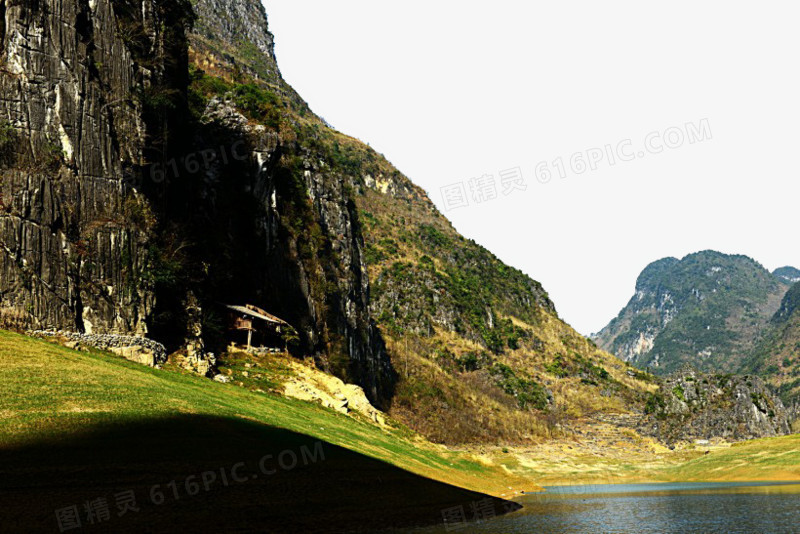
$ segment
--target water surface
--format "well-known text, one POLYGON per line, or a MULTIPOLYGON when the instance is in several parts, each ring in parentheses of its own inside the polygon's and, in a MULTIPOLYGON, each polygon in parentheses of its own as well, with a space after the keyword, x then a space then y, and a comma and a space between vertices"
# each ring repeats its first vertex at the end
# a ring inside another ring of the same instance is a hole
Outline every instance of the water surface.
POLYGON ((781 482, 754 482, 750 483, 681 483, 567 486, 548 487, 545 492, 526 495, 516 500, 524 506, 522 510, 498 518, 476 521, 466 509, 467 520, 463 523, 415 530, 417 534, 448 532, 495 534, 628 533, 746 533, 767 534, 800 533, 800 484, 781 482))

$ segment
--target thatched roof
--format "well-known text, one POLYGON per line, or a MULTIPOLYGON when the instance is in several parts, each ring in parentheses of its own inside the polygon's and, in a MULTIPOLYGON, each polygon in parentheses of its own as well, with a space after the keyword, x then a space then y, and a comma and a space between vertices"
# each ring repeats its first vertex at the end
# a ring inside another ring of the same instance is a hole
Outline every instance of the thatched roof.
POLYGON ((238 305, 231 305, 225 304, 224 306, 228 309, 244 315, 256 318, 269 323, 274 324, 289 326, 287 322, 261 309, 251 305, 246 305, 242 306, 238 305))

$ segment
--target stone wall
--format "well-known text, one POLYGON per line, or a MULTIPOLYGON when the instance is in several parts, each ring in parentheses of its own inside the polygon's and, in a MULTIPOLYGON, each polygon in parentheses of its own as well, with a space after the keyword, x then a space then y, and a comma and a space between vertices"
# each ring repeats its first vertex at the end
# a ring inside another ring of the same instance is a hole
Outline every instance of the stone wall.
POLYGON ((67 346, 77 348, 81 345, 87 345, 102 350, 110 351, 127 359, 153 367, 165 363, 167 359, 167 352, 163 345, 153 340, 144 337, 108 334, 87 334, 71 332, 48 330, 34 330, 26 333, 33 337, 57 339, 64 341, 67 346))

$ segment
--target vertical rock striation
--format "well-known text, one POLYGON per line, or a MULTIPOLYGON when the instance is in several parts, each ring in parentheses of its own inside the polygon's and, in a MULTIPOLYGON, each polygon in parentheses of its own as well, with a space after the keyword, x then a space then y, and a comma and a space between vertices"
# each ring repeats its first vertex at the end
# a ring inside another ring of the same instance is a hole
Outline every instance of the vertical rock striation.
POLYGON ((159 49, 164 49, 156 4, 151 0, 124 3, 107 0, 6 0, 0 3, 0 38, 0 123, 14 140, 2 146, 0 234, 0 307, 24 314, 24 320, 30 327, 71 329, 90 332, 143 333, 154 298, 144 278, 148 229, 146 200, 124 183, 123 176, 143 165, 146 131, 139 94, 160 76, 159 49), (130 50, 133 39, 148 52, 146 63, 135 57, 130 50), (139 20, 122 21, 117 12, 121 5, 138 14, 139 20))
MULTIPOLYGON (((215 161, 201 185, 189 185, 192 224, 196 230, 216 229, 198 236, 191 241, 199 243, 198 255, 210 263, 210 274, 201 293, 209 300, 224 298, 255 303, 290 322, 298 331, 301 352, 313 355, 324 368, 363 387, 371 400, 379 404, 391 398, 395 376, 380 333, 369 313, 370 289, 364 257, 364 241, 354 198, 362 178, 332 168, 326 161, 328 156, 315 148, 315 140, 296 136, 279 127, 255 124, 223 99, 212 100, 203 114, 195 143, 197 150, 225 151, 238 143, 249 155, 246 161, 215 161)), ((297 113, 311 115, 305 102, 282 78, 274 54, 274 41, 263 5, 257 0, 198 0, 193 3, 198 19, 190 38, 191 62, 208 73, 230 79, 263 83, 297 113)))

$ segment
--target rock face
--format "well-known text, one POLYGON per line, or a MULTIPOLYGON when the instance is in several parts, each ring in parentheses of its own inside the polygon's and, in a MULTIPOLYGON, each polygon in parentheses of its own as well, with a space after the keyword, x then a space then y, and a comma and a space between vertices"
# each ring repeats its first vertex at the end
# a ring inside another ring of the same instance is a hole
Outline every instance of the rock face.
POLYGON ((196 292, 205 293, 208 301, 228 299, 234 302, 261 302, 271 312, 287 320, 299 332, 301 353, 315 354, 323 367, 362 386, 373 401, 388 398, 394 374, 379 333, 369 313, 370 287, 363 258, 363 240, 352 195, 354 178, 334 171, 309 150, 301 145, 284 145, 277 131, 261 125, 253 125, 230 104, 216 98, 207 105, 195 144, 203 149, 241 144, 237 151, 249 154, 245 161, 216 161, 205 170, 205 179, 184 191, 191 209, 181 215, 181 220, 190 224, 190 239, 197 243, 197 261, 208 264, 208 277, 196 292))
POLYGON ((262 79, 277 85, 284 85, 274 54, 274 38, 266 26, 267 16, 262 3, 249 0, 202 0, 194 3, 198 19, 193 32, 193 47, 200 53, 213 53, 218 61, 235 62, 240 58, 239 64, 245 67, 249 66, 262 79))
POLYGON ((683 259, 667 258, 653 263, 644 270, 637 281, 635 295, 615 319, 593 338, 599 345, 624 360, 657 373, 666 374, 679 369, 684 362, 705 371, 721 370, 735 372, 750 354, 760 333, 777 309, 788 287, 784 279, 775 276, 752 259, 742 256, 731 256, 706 250, 683 259))
POLYGON ((258 0, 237 0, 224 6, 217 0, 195 0, 200 19, 191 38, 192 88, 201 104, 192 110, 201 118, 196 143, 203 151, 240 142, 257 165, 215 162, 206 173, 169 198, 188 199, 189 210, 173 221, 199 229, 188 242, 221 244, 195 256, 209 265, 203 274, 205 288, 195 287, 194 293, 253 303, 289 321, 300 333, 300 352, 314 355, 318 367, 363 388, 373 404, 393 391, 391 402, 376 404, 431 439, 454 443, 487 439, 531 440, 530 428, 541 428, 539 413, 569 395, 554 390, 549 397, 545 383, 550 372, 562 378, 580 375, 576 388, 600 388, 626 405, 635 401, 642 383, 613 390, 604 386, 615 380, 603 366, 619 365, 559 319, 552 301, 540 284, 458 233, 432 203, 426 193, 367 145, 332 129, 278 76, 265 17, 252 25, 250 15, 263 12, 258 0), (384 339, 403 374, 397 377, 383 345, 384 339), (248 50, 270 51, 256 62, 248 50), (490 370, 473 368, 476 361, 491 362, 490 370), (248 16, 228 16, 244 9, 248 16))
POLYGON ((2 144, 2 177, 0 191, 0 307, 24 313, 26 326, 69 329, 89 332, 146 333, 145 320, 153 305, 153 296, 144 279, 148 225, 136 215, 146 209, 146 201, 123 183, 124 175, 143 163, 146 129, 141 102, 134 95, 157 82, 163 65, 164 36, 159 32, 163 13, 152 0, 135 1, 137 11, 142 14, 137 33, 128 35, 141 40, 141 46, 153 50, 147 68, 136 59, 126 43, 123 24, 110 0, 3 0, 0 4, 3 25, 0 30, 0 125, 11 141, 2 144))
POLYGON ((372 406, 361 387, 351 384, 346 384, 340 380, 305 366, 297 362, 290 362, 295 376, 283 384, 283 393, 288 397, 308 401, 315 402, 344 414, 356 412, 364 416, 381 427, 385 426, 385 418, 383 414, 372 406))
POLYGON ((789 434, 791 415, 777 396, 756 376, 745 376, 702 374, 688 367, 666 378, 658 393, 652 396, 646 405, 650 416, 642 428, 643 432, 668 442, 686 441, 719 438, 732 441, 789 434))
MULTIPOLYGON (((370 400, 381 405, 391 397, 396 377, 380 333, 369 312, 370 286, 364 259, 363 235, 354 197, 361 186, 360 175, 331 167, 328 155, 316 147, 317 131, 292 134, 299 126, 254 121, 224 99, 216 98, 203 110, 193 143, 195 152, 235 152, 248 154, 246 158, 216 158, 199 176, 176 184, 171 198, 179 198, 184 208, 172 207, 171 217, 197 245, 191 262, 208 266, 194 290, 207 310, 214 301, 253 302, 288 321, 299 334, 298 352, 314 355, 320 367, 364 388, 370 400)), ((274 54, 274 42, 262 4, 257 0, 198 0, 193 3, 198 19, 190 38, 190 56, 193 64, 209 73, 229 79, 257 80, 263 83, 297 114, 310 115, 307 105, 281 77, 274 54)))

